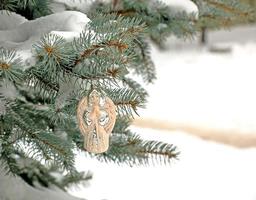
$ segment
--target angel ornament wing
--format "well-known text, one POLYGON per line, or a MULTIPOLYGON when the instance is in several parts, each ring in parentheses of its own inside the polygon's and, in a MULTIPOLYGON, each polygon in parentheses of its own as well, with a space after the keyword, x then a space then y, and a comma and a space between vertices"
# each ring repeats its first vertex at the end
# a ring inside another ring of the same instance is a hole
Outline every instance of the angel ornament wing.
POLYGON ((116 113, 115 106, 111 99, 101 94, 95 90, 93 90, 88 97, 83 97, 80 101, 78 105, 77 112, 78 125, 82 135, 84 136, 84 147, 88 152, 97 153, 102 153, 108 150, 109 144, 109 138, 112 131, 114 127, 116 119, 116 113))

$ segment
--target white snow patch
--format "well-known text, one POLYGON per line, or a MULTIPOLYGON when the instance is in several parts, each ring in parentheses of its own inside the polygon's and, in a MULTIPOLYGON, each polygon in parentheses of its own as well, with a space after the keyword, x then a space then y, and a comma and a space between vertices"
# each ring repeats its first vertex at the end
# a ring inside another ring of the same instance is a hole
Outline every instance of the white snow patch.
POLYGON ((0 10, 0 30, 5 30, 3 31, 15 28, 19 25, 29 20, 26 19, 26 18, 20 15, 13 12, 8 11, 4 10, 0 10))
POLYGON ((62 176, 64 175, 56 171, 54 172, 50 172, 50 175, 53 176, 58 183, 62 183, 60 182, 62 181, 64 177, 62 176))
POLYGON ((54 0, 52 6, 54 12, 58 12, 62 10, 62 9, 66 9, 67 7, 75 9, 80 11, 86 13, 89 11, 90 11, 91 6, 96 0, 64 0, 54 0))
MULTIPOLYGON (((256 53, 256 44, 255 40, 247 38, 247 42, 241 39, 243 41, 232 42, 232 37, 237 38, 237 34, 244 32, 235 30, 234 32, 226 32, 224 37, 229 37, 228 45, 231 46, 232 52, 224 54, 213 54, 203 48, 202 49, 187 45, 183 46, 176 45, 166 52, 160 52, 155 48, 152 49, 152 56, 157 68, 157 78, 156 83, 145 87, 149 92, 150 96, 148 100, 147 109, 140 110, 140 116, 148 118, 155 118, 161 120, 167 120, 174 123, 180 123, 197 125, 211 128, 241 130, 241 132, 252 131, 256 131, 256 96, 255 92, 256 81, 255 77, 256 69, 254 66, 256 53)), ((210 38, 210 41, 215 40, 215 44, 218 39, 210 38)), ((247 30, 252 32, 256 30, 251 28, 247 30)), ((214 37, 210 33, 209 37, 214 37)), ((227 45, 223 42, 219 44, 227 45)))
POLYGON ((7 80, 4 80, 1 85, 0 88, 1 93, 0 93, 5 99, 9 99, 13 100, 17 97, 17 93, 18 94, 16 89, 12 82, 7 80))
POLYGON ((172 12, 187 12, 185 13, 190 14, 192 13, 197 14, 199 12, 198 8, 196 4, 189 0, 160 0, 170 7, 172 12))
POLYGON ((228 199, 237 200, 253 200, 256 196, 255 186, 256 180, 256 174, 254 173, 256 165, 256 149, 240 150, 227 146, 205 141, 178 131, 174 132, 156 132, 156 130, 132 128, 137 132, 142 133, 143 138, 163 141, 173 143, 178 146, 181 153, 179 160, 173 161, 171 165, 163 166, 159 165, 143 167, 138 167, 118 166, 114 164, 110 164, 100 163, 94 160, 86 159, 83 154, 77 157, 77 168, 84 171, 86 167, 93 169, 94 175, 89 188, 77 191, 69 191, 75 196, 82 197, 86 194, 89 200, 98 200, 103 199, 120 200, 118 199, 128 200, 132 199, 137 200, 144 199, 153 200, 157 199, 166 200, 172 199, 177 200, 197 199, 198 200, 224 200, 228 199))
POLYGON ((74 197, 59 189, 36 188, 32 187, 23 181, 21 178, 7 175, 5 173, 1 168, 0 171, 0 200, 8 200, 6 199, 15 200, 52 200, 50 199, 59 200, 79 200, 79 198, 74 197))
MULTIPOLYGON (((52 32, 64 37, 69 40, 75 37, 78 37, 80 33, 84 30, 85 26, 90 20, 86 15, 80 12, 74 11, 66 11, 54 14, 43 17, 34 20, 28 21, 24 21, 26 22, 20 24, 16 27, 10 30, 0 31, 0 46, 9 49, 16 49, 23 59, 28 64, 34 63, 34 59, 33 59, 31 50, 32 46, 35 42, 39 41, 42 36, 52 32)), ((8 23, 13 18, 6 16, 2 19, 8 23)))

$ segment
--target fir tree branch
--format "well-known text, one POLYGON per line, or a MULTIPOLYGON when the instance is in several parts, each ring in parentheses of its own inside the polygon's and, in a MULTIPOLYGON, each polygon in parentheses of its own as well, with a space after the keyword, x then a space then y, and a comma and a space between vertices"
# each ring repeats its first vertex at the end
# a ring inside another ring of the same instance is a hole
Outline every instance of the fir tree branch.
POLYGON ((101 44, 95 45, 93 45, 87 49, 83 52, 81 54, 79 58, 75 61, 75 65, 79 64, 81 61, 88 57, 93 53, 98 54, 96 53, 100 50, 98 49, 109 47, 116 47, 119 51, 120 52, 124 52, 122 51, 128 48, 127 44, 119 42, 119 41, 114 40, 110 40, 110 41, 105 42, 101 44))
POLYGON ((227 5, 221 2, 208 0, 206 2, 211 5, 212 5, 217 8, 222 9, 223 11, 232 13, 236 15, 238 15, 243 17, 247 17, 252 13, 246 10, 247 11, 241 11, 240 9, 233 7, 227 5))
POLYGON ((13 82, 16 83, 20 82, 23 77, 22 71, 21 70, 22 66, 20 57, 17 55, 16 51, 12 51, 2 48, 0 48, 0 77, 3 78, 8 79, 8 80, 13 82))
POLYGON ((89 47, 82 52, 80 54, 79 58, 74 61, 75 65, 79 64, 81 61, 87 58, 93 54, 91 53, 93 53, 97 54, 100 49, 109 47, 113 47, 117 48, 120 53, 121 53, 129 47, 125 42, 119 42, 123 40, 121 39, 124 38, 128 35, 132 35, 137 34, 143 31, 144 30, 140 27, 132 27, 118 34, 115 39, 111 39, 106 41, 104 41, 98 44, 94 44, 89 47))
POLYGON ((124 9, 120 10, 116 10, 108 12, 110 14, 116 14, 118 16, 129 16, 130 17, 135 15, 136 14, 136 10, 134 9, 124 9))
POLYGON ((33 119, 28 119, 28 116, 20 115, 19 111, 16 109, 20 108, 17 105, 17 107, 14 111, 14 107, 8 112, 11 114, 13 122, 15 122, 16 126, 23 130, 23 134, 27 136, 27 140, 29 143, 32 142, 36 144, 34 148, 38 150, 33 151, 35 152, 35 156, 37 156, 36 151, 38 154, 39 150, 44 156, 44 158, 49 159, 53 159, 52 161, 56 162, 60 164, 65 168, 69 170, 73 168, 73 154, 71 151, 70 147, 71 145, 50 133, 44 130, 35 130, 31 129, 37 127, 29 126, 30 125, 34 124, 33 119))
POLYGON ((101 161, 110 162, 114 162, 118 164, 126 163, 131 166, 136 165, 148 165, 151 163, 162 163, 167 164, 173 159, 177 159, 179 153, 173 145, 162 142, 156 141, 146 141, 142 140, 139 136, 129 132, 125 135, 115 132, 112 137, 110 149, 106 153, 94 155, 101 161))
POLYGON ((117 112, 118 112, 120 116, 133 116, 133 112, 135 112, 138 116, 137 109, 138 107, 142 107, 144 106, 144 102, 143 101, 140 97, 135 91, 127 89, 128 88, 124 88, 122 89, 106 90, 107 94, 112 100, 117 107, 117 112))
POLYGON ((61 187, 64 188, 68 188, 72 186, 85 183, 85 184, 90 180, 91 180, 93 176, 91 172, 86 172, 88 173, 82 172, 76 172, 74 173, 65 175, 62 180, 61 183, 61 187))
POLYGON ((44 86, 57 92, 59 91, 59 86, 55 83, 53 83, 42 76, 40 76, 38 72, 34 71, 35 72, 32 72, 29 78, 30 82, 32 79, 30 78, 34 77, 40 81, 40 82, 44 84, 44 86))

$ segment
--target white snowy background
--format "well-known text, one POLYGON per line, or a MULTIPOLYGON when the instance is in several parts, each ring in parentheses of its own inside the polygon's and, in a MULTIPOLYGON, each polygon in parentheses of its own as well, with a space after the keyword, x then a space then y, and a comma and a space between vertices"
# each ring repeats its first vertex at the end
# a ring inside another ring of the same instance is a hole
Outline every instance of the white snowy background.
MULTIPOLYGON (((178 160, 167 166, 159 165, 144 167, 138 167, 118 166, 114 164, 106 164, 87 158, 82 154, 77 155, 76 165, 79 170, 92 170, 95 176, 88 187, 71 188, 69 192, 73 195, 91 200, 107 199, 112 200, 139 200, 143 199, 152 200, 158 199, 165 200, 185 200, 189 199, 206 200, 256 200, 256 142, 242 148, 202 139, 182 126, 193 126, 199 129, 217 130, 222 134, 237 134, 241 136, 256 137, 256 70, 255 66, 256 48, 256 26, 251 26, 236 28, 226 31, 209 32, 209 44, 205 47, 200 46, 197 42, 183 42, 171 37, 166 44, 169 50, 161 51, 152 45, 152 56, 157 68, 157 81, 152 85, 145 86, 150 94, 146 110, 140 110, 141 119, 151 119, 162 122, 170 128, 163 130, 159 130, 149 124, 147 126, 156 129, 142 128, 138 122, 131 128, 146 139, 155 139, 175 144, 181 153, 178 160), (225 53, 217 53, 208 50, 219 48, 230 50, 225 53)), ((28 63, 32 64, 30 45, 41 36, 33 33, 33 29, 40 33, 38 25, 47 33, 52 31, 68 39, 77 36, 82 25, 86 24, 88 20, 86 16, 76 12, 67 12, 60 14, 65 8, 63 4, 64 0, 56 0, 53 6, 57 15, 32 23, 18 17, 12 18, 18 23, 6 23, 2 14, 0 18, 0 45, 7 47, 16 47, 24 58, 28 58, 28 63), (72 17, 72 23, 56 23, 56 27, 49 27, 47 23, 53 19, 66 20, 64 19, 72 17), (13 24, 14 27, 5 27, 7 24, 13 24), (19 41, 14 35, 19 34, 19 41)), ((189 0, 165 0, 170 5, 177 5, 180 9, 184 9, 189 12, 198 10, 189 0)), ((15 200, 25 200, 33 198, 28 195, 30 189, 16 187, 20 189, 15 191, 15 200)), ((34 194, 34 199, 47 199, 46 192, 37 190, 34 194)), ((9 184, 16 188, 15 184, 1 177, 0 186, 9 184)), ((69 199, 69 197, 59 195, 57 199, 69 199)), ((70 0, 69 5, 74 6, 71 2, 78 2, 70 0)), ((9 192, 0 188, 0 192, 9 192)), ((14 181, 17 185, 22 183, 14 181)))
MULTIPOLYGON (((256 64, 256 27, 241 27, 230 30, 213 32, 209 34, 209 47, 202 47, 194 42, 183 42, 172 39, 168 40, 169 51, 161 52, 156 48, 152 47, 152 55, 157 68, 158 78, 154 85, 146 86, 150 94, 147 109, 141 112, 141 118, 155 119, 166 123, 190 125, 200 128, 216 129, 223 134, 232 134, 232 130, 239 134, 256 135, 256 96, 255 92, 256 84, 256 64), (230 49, 230 52, 224 53, 209 52, 212 46, 222 49, 230 49)), ((179 130, 165 131, 141 128, 134 126, 132 129, 147 139, 155 139, 176 144, 181 153, 179 159, 168 166, 133 167, 104 164, 86 159, 80 154, 77 159, 77 167, 82 170, 87 169, 93 169, 94 177, 89 187, 78 190, 74 189, 69 192, 75 195, 93 200, 100 199, 120 200, 143 199, 153 200, 157 199, 166 200, 186 200, 191 199, 206 200, 256 200, 256 147, 240 148, 204 140, 189 133, 179 130)))

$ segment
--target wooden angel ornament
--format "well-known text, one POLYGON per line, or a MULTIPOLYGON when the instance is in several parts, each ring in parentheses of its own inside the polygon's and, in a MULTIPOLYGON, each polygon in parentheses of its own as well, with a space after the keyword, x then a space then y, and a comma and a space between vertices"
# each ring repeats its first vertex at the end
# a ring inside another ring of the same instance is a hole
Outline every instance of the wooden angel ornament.
POLYGON ((78 105, 77 112, 78 125, 82 135, 84 136, 84 147, 88 152, 95 153, 102 153, 108 150, 109 145, 109 141, 110 135, 114 127, 116 119, 116 113, 115 106, 112 100, 108 97, 104 95, 99 93, 97 90, 93 90, 88 97, 83 97, 80 101, 78 105))

